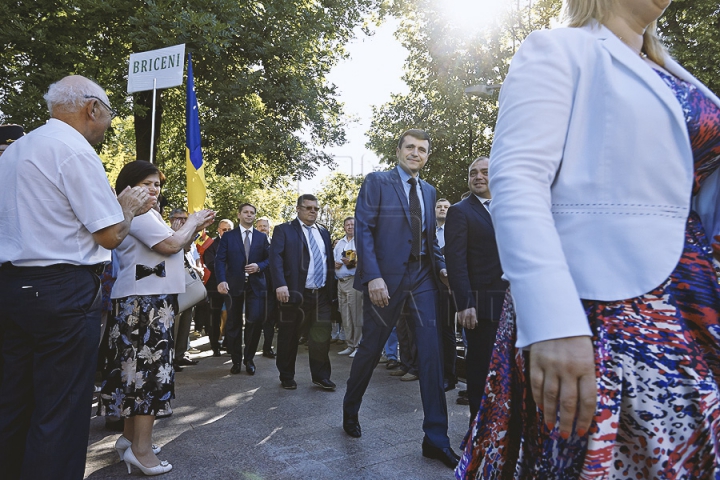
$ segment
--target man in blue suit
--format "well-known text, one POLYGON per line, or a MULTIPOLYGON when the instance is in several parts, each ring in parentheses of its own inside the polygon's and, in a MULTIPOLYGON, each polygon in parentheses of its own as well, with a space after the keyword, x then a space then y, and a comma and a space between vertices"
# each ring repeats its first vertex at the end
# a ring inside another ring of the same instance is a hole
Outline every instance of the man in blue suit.
POLYGON ((352 365, 343 406, 343 428, 350 436, 361 437, 361 430, 358 417, 361 402, 384 345, 401 314, 405 314, 418 350, 420 391, 425 415, 423 426, 425 436, 422 446, 423 456, 440 460, 453 469, 460 458, 451 450, 447 432, 447 407, 443 384, 443 369, 440 327, 437 314, 438 282, 447 282, 445 266, 436 237, 434 208, 436 200, 436 190, 417 176, 431 153, 430 135, 421 130, 411 129, 401 135, 396 151, 398 166, 391 171, 370 173, 364 180, 356 203, 356 243, 358 262, 354 287, 364 293, 362 340, 352 365))
POLYGON ((501 266, 491 217, 488 209, 491 197, 488 181, 488 157, 479 157, 469 166, 468 183, 471 195, 448 209, 445 227, 445 257, 450 285, 456 302, 459 323, 464 328, 467 344, 465 361, 468 397, 472 422, 477 413, 482 399, 505 293, 509 284, 501 278, 503 273, 501 266))
POLYGON ((254 356, 257 349, 264 319, 265 296, 267 288, 264 272, 269 264, 269 242, 265 234, 253 228, 257 209, 249 203, 243 203, 239 208, 238 215, 239 227, 224 234, 221 238, 215 260, 215 274, 218 282, 217 289, 219 294, 230 294, 230 306, 225 331, 226 342, 232 361, 231 374, 241 373, 243 363, 248 374, 254 375, 255 371, 254 356), (242 347, 243 311, 247 322, 245 326, 245 343, 244 356, 242 347))
POLYGON ((277 299, 280 304, 280 316, 278 326, 277 351, 276 362, 282 387, 286 389, 296 389, 295 367, 300 329, 304 321, 309 327, 308 341, 310 370, 313 383, 323 389, 333 391, 336 386, 330 379, 331 367, 328 353, 331 335, 331 305, 334 294, 334 258, 328 231, 316 223, 319 210, 317 198, 309 194, 299 196, 297 203, 297 219, 275 226, 271 248, 270 271, 277 299))

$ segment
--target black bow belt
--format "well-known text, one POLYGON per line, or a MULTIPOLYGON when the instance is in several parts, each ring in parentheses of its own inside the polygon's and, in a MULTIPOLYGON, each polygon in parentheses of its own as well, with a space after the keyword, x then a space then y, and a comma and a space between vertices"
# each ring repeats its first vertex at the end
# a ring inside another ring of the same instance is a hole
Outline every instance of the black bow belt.
POLYGON ((144 265, 138 264, 136 266, 136 281, 144 278, 154 274, 160 277, 166 277, 165 262, 166 261, 162 261, 154 267, 149 267, 144 265))

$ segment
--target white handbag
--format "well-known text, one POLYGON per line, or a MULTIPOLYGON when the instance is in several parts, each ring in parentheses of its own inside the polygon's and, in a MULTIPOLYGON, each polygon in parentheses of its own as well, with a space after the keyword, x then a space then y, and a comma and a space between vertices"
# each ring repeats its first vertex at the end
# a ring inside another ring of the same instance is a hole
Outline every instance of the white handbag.
POLYGON ((178 314, 193 307, 207 298, 207 291, 199 274, 185 262, 185 292, 178 294, 178 314))

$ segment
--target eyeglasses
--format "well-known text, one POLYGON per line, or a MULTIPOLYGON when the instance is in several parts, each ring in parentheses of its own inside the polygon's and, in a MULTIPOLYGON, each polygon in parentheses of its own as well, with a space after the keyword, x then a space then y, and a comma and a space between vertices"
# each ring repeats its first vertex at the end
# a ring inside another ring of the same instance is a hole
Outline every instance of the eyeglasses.
POLYGON ((317 206, 303 206, 299 207, 302 208, 308 211, 319 211, 320 208, 317 206))
POLYGON ((100 98, 96 96, 88 95, 84 95, 84 98, 89 99, 94 99, 96 100, 101 104, 109 111, 111 120, 115 118, 117 116, 117 112, 113 109, 100 98))

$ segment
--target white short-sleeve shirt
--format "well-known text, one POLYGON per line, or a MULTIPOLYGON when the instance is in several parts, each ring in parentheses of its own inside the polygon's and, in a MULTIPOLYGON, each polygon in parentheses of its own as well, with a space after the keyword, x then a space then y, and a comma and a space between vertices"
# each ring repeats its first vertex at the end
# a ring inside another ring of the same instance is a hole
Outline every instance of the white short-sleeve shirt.
POLYGON ((154 251, 151 247, 161 242, 172 235, 173 231, 163 220, 159 213, 153 209, 148 212, 133 219, 129 234, 115 251, 118 262, 118 275, 110 297, 114 299, 135 295, 147 295, 174 294, 184 292, 185 288, 185 279, 182 250, 172 255, 167 256, 154 251), (152 268, 165 261, 165 277, 159 277, 155 273, 136 281, 136 265, 142 265, 152 268))
POLYGON ((123 212, 110 186, 100 158, 84 137, 71 126, 57 119, 51 119, 44 125, 34 130, 9 146, 0 159, 0 263, 11 262, 17 266, 44 266, 61 263, 80 265, 92 265, 110 260, 110 252, 97 244, 91 234, 124 220, 123 212))

